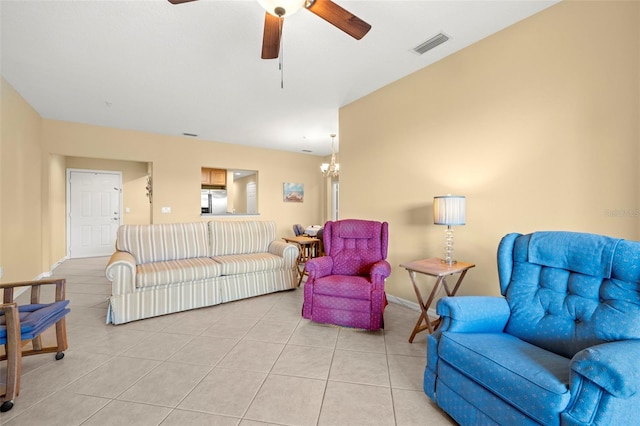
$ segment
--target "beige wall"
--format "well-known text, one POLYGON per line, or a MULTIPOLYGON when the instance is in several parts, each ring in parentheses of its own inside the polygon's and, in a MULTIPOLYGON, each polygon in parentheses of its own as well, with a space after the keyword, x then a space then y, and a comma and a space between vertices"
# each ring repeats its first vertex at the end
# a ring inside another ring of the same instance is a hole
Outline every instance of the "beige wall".
MULTIPOLYGON (((640 100, 640 6, 639 2, 564 2, 345 107, 340 111, 341 215, 390 221, 390 261, 394 268, 387 287, 390 293, 413 301, 407 273, 397 266, 402 261, 441 254, 443 228, 432 225, 432 196, 451 192, 468 196, 467 226, 456 227, 456 256, 479 265, 468 276, 462 294, 496 294, 495 250, 500 238, 509 231, 528 232, 540 229, 563 229, 601 233, 640 240, 640 218, 633 215, 621 216, 607 213, 640 209, 639 164, 640 100)), ((61 259, 65 254, 64 173, 68 156, 152 164, 154 179, 153 222, 199 221, 200 167, 213 164, 230 168, 259 170, 259 218, 277 221, 280 235, 291 235, 292 223, 323 223, 327 213, 325 181, 318 172, 319 157, 42 119, 3 78, 1 98, 0 192, 0 264, 5 270, 4 281, 33 278, 61 259), (305 183, 305 203, 282 203, 282 182, 305 183), (172 214, 160 214, 161 206, 172 206, 172 214)))
POLYGON ((42 119, 2 77, 1 103, 0 188, 0 264, 4 269, 3 281, 28 280, 47 272, 66 256, 66 168, 76 168, 123 171, 123 207, 129 207, 132 212, 123 216, 124 223, 181 222, 200 220, 200 167, 214 164, 230 168, 259 170, 259 216, 239 216, 230 220, 253 218, 277 221, 279 236, 293 235, 291 224, 296 223, 312 224, 323 221, 322 198, 322 178, 318 170, 321 158, 314 156, 211 142, 42 119), (304 183, 306 196, 304 203, 283 203, 282 186, 284 182, 304 183), (154 203, 150 207, 145 193, 146 175, 153 173, 154 203), (172 214, 160 214, 161 206, 171 206, 172 214))
POLYGON ((49 224, 59 224, 66 223, 66 157, 58 155, 43 156, 43 175, 48 177, 47 187, 48 191, 43 191, 43 195, 44 205, 48 207, 43 210, 43 235, 45 242, 44 246, 46 263, 43 265, 52 269, 60 262, 66 258, 66 227, 62 226, 49 226, 49 224))
POLYGON ((640 240, 639 194, 640 2, 601 2, 563 2, 347 106, 340 110, 341 217, 357 217, 390 222, 389 260, 394 269, 386 287, 389 293, 414 302, 415 298, 407 272, 397 266, 404 261, 442 255, 444 227, 433 225, 432 201, 434 195, 467 195, 467 225, 455 227, 455 257, 478 264, 468 275, 460 294, 497 294, 496 248, 502 236, 510 232, 528 233, 537 230, 567 230, 600 233, 630 239, 640 240), (619 216, 614 212, 629 211, 628 215, 619 216))
POLYGON ((0 264, 4 269, 3 281, 29 280, 39 276, 44 269, 43 232, 41 211, 43 206, 42 192, 43 182, 41 168, 41 150, 40 143, 41 121, 39 116, 9 84, 2 77, 0 92, 1 113, 0 148, 0 264))
MULTIPOLYGON (((83 164, 88 168, 93 167, 88 158, 110 160, 94 167, 125 171, 122 166, 131 163, 152 163, 153 173, 153 192, 152 217, 153 223, 184 222, 202 220, 200 213, 201 166, 210 166, 259 171, 258 206, 261 220, 275 220, 278 224, 278 234, 284 236, 293 234, 291 227, 293 223, 312 224, 322 222, 321 192, 322 176, 318 171, 321 157, 207 141, 183 137, 168 136, 44 119, 42 123, 43 149, 45 153, 69 157, 84 157, 83 164), (305 203, 283 203, 282 190, 283 182, 296 182, 305 184, 305 203), (162 206, 171 207, 171 214, 160 213, 162 206)), ((257 216, 240 216, 234 219, 254 218, 257 216)), ((141 194, 135 195, 138 204, 141 198, 141 194)), ((63 227, 63 222, 51 225, 63 227)), ((76 160, 66 163, 77 165, 76 160)))

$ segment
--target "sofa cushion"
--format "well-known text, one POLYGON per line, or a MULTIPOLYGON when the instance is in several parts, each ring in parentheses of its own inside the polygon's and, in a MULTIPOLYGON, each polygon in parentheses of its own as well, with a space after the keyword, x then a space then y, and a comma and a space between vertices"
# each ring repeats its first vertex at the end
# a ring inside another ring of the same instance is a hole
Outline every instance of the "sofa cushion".
POLYGON ((558 423, 559 413, 563 412, 570 400, 569 384, 570 360, 525 342, 511 335, 503 333, 494 334, 484 333, 471 334, 463 333, 443 332, 438 348, 440 358, 479 384, 542 424, 558 423))
POLYGON ((130 252, 134 257, 137 265, 153 262, 159 262, 172 260, 205 257, 209 256, 207 223, 203 222, 195 222, 193 223, 157 224, 149 225, 121 225, 118 230, 116 246, 117 250, 130 252))
POLYGON ((269 246, 272 241, 276 240, 276 225, 274 221, 210 221, 208 223, 210 234, 210 241, 211 249, 210 256, 214 257, 219 256, 256 253, 264 253, 268 252, 269 246))
POLYGON ((219 265, 221 275, 233 275, 250 273, 270 270, 283 269, 285 264, 283 257, 268 253, 252 253, 248 254, 241 254, 221 256, 216 256, 211 259, 219 265))
POLYGON ((136 281, 136 287, 142 287, 157 286, 176 283, 183 283, 213 278, 221 275, 221 268, 219 264, 210 258, 205 257, 197 258, 145 263, 137 266, 136 281))

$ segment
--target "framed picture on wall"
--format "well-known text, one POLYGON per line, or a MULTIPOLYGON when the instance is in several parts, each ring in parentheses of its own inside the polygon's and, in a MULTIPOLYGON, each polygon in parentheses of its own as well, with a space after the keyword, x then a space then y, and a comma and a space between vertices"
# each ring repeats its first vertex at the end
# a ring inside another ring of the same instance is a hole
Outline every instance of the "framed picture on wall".
POLYGON ((283 202, 293 202, 302 203, 304 198, 304 184, 298 183, 283 183, 283 202))

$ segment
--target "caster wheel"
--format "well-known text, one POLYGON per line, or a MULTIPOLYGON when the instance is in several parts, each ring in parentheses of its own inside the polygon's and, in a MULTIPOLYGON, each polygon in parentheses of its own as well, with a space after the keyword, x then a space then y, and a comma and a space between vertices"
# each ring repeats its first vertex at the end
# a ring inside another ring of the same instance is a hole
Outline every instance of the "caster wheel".
POLYGON ((6 412, 12 409, 12 408, 14 404, 12 400, 10 400, 2 403, 2 404, 0 407, 0 412, 6 412))
POLYGON ((58 352, 57 354, 56 352, 55 359, 58 360, 62 360, 60 359, 64 358, 64 353, 62 352, 58 352))

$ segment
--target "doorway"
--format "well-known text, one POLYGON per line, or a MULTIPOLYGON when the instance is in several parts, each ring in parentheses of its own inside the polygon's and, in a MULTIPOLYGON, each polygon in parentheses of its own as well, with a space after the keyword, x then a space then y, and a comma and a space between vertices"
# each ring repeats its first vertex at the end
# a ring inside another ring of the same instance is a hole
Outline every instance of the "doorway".
POLYGON ((332 181, 331 184, 331 221, 335 221, 339 220, 339 181, 332 181))
POLYGON ((115 171, 105 171, 74 169, 67 169, 67 257, 72 258, 79 258, 111 255, 114 251, 117 230, 121 222, 122 189, 122 173, 115 171))
POLYGON ((247 213, 252 214, 257 213, 257 189, 256 182, 250 182, 246 184, 247 209, 247 213))

